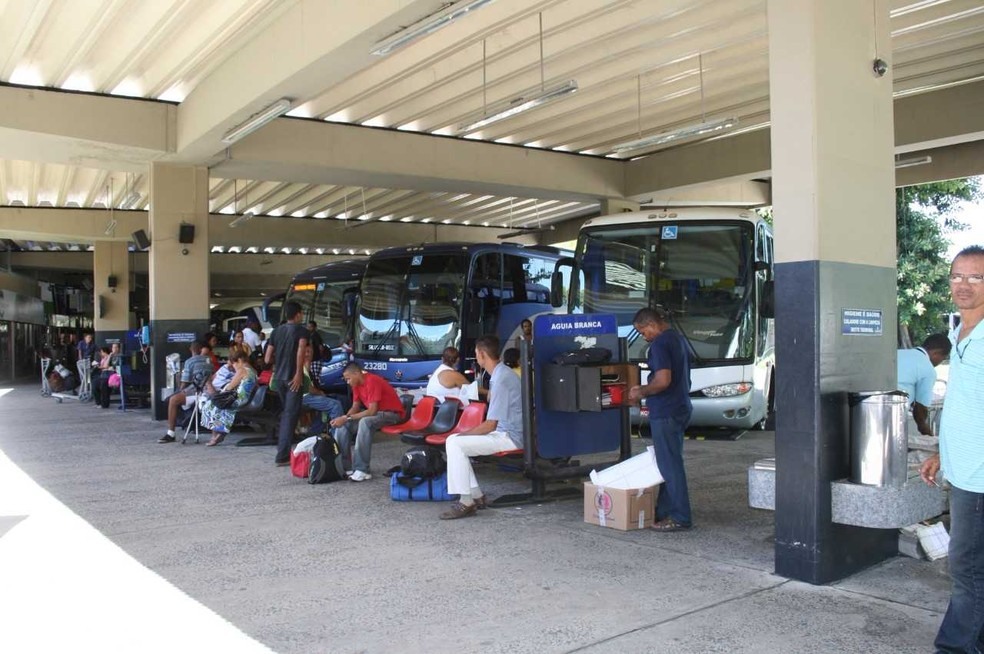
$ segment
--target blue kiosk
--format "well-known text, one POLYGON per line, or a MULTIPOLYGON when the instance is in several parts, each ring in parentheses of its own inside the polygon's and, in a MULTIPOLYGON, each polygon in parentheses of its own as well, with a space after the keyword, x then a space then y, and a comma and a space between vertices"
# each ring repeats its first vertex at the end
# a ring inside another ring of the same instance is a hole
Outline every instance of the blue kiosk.
POLYGON ((625 341, 618 337, 616 316, 609 314, 574 314, 570 315, 540 315, 534 321, 534 347, 525 341, 521 342, 524 441, 523 473, 532 483, 531 493, 501 496, 492 504, 499 506, 582 497, 580 484, 547 491, 547 482, 584 478, 593 469, 600 469, 622 461, 631 456, 628 392, 630 387, 639 383, 638 367, 628 362, 625 341), (612 460, 583 465, 571 457, 612 452, 612 460), (588 352, 597 356, 579 356, 588 352))

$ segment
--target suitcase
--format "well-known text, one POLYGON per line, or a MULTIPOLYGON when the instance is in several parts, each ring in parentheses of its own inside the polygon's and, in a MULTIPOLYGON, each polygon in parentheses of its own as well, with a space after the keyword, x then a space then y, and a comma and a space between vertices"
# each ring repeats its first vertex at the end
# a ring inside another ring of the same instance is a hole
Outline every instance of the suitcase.
POLYGON ((457 499, 458 495, 449 495, 447 488, 447 475, 443 474, 435 478, 405 477, 397 472, 390 477, 390 487, 391 499, 398 501, 449 501, 457 499))

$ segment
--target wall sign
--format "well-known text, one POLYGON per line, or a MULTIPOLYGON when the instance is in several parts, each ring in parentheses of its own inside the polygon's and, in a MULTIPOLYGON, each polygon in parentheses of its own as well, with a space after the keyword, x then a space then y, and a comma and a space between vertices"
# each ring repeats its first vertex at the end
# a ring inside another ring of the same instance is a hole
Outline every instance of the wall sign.
POLYGON ((883 328, 882 311, 871 309, 842 309, 842 335, 883 335, 883 328))
POLYGON ((196 341, 196 334, 192 332, 176 332, 176 333, 167 333, 167 343, 190 343, 196 341))

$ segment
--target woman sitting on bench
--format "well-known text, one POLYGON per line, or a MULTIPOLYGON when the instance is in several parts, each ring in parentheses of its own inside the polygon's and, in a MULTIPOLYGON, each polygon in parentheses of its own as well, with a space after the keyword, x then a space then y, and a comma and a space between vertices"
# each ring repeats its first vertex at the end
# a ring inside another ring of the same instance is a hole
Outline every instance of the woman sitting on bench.
POLYGON ((203 399, 200 404, 201 420, 200 424, 212 431, 212 438, 207 446, 215 446, 222 442, 234 423, 236 411, 247 403, 256 384, 256 372, 249 363, 247 354, 239 349, 230 353, 229 360, 235 371, 235 376, 219 391, 236 391, 236 397, 232 405, 222 409, 214 403, 214 396, 203 399))

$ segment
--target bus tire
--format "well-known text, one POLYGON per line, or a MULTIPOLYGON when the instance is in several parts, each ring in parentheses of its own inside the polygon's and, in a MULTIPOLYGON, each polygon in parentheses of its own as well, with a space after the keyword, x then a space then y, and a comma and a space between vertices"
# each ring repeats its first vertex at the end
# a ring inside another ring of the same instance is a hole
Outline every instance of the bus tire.
POLYGON ((774 368, 770 375, 769 388, 767 399, 767 403, 765 416, 755 426, 755 430, 774 431, 775 427, 775 372, 774 368))

